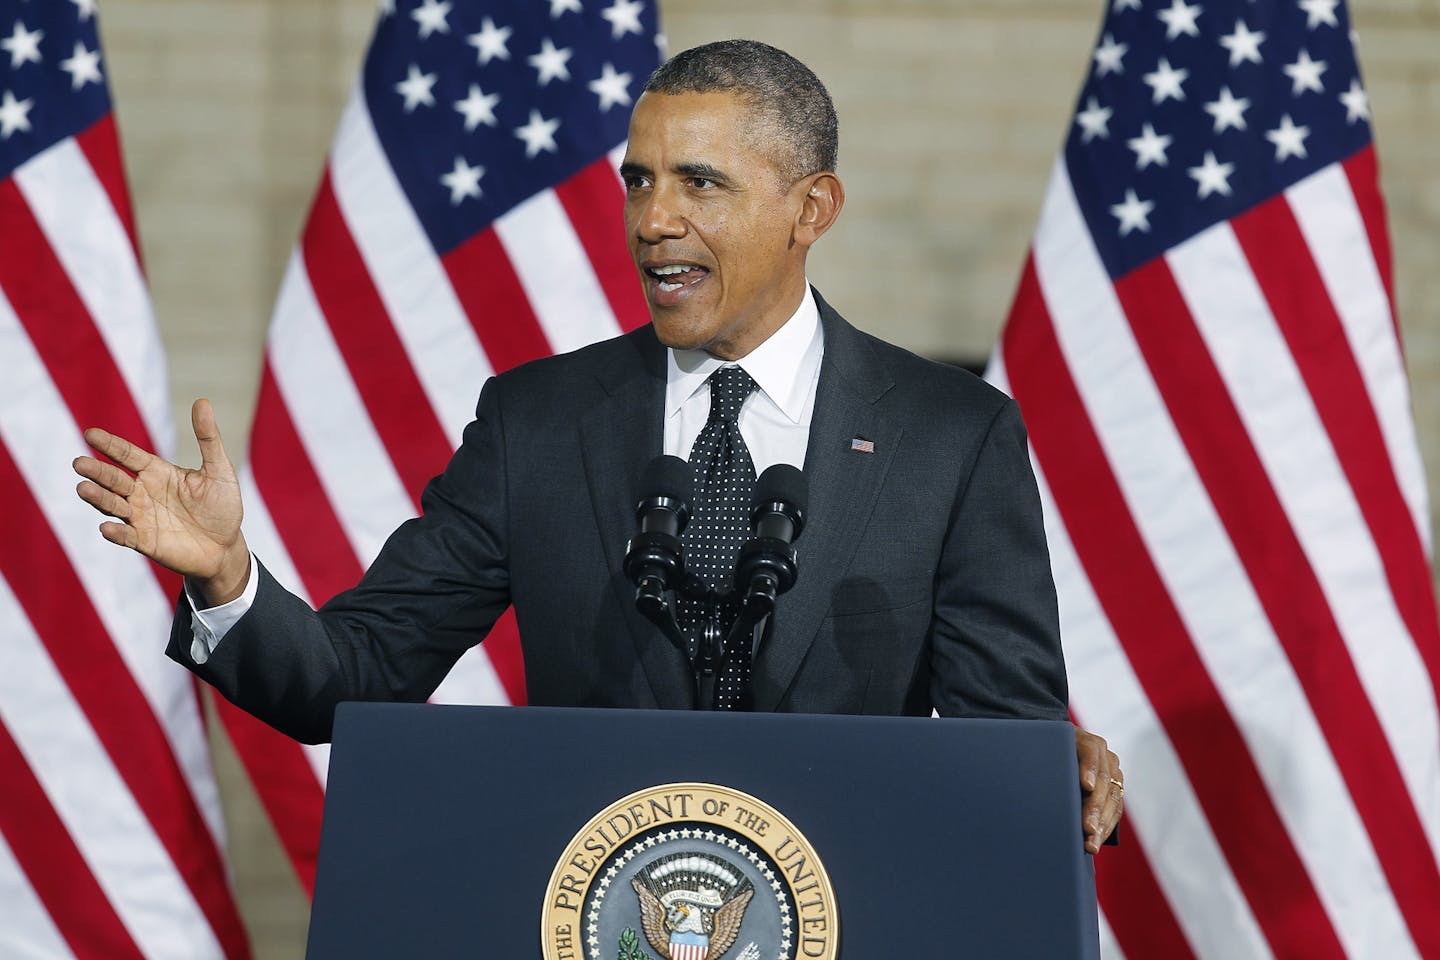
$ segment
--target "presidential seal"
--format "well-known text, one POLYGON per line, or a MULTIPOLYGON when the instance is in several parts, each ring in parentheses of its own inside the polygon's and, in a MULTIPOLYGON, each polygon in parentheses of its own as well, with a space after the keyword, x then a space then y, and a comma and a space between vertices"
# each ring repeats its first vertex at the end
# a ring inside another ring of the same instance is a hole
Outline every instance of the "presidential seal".
POLYGON ((723 786, 695 783, 659 785, 624 797, 596 815, 568 844, 550 878, 542 913, 542 957, 549 960, 835 960, 838 948, 838 922, 832 889, 822 864, 809 843, 784 816, 754 797, 723 786))

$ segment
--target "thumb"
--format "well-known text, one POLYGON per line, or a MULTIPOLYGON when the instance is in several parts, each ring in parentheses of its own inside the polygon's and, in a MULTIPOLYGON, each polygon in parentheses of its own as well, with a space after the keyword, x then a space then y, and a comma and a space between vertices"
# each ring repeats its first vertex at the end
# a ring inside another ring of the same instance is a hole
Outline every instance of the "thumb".
POLYGON ((192 427, 200 450, 202 461, 202 468, 207 474, 224 476, 233 473, 233 467, 224 449, 221 436, 211 403, 208 399, 202 398, 196 400, 192 406, 192 427))

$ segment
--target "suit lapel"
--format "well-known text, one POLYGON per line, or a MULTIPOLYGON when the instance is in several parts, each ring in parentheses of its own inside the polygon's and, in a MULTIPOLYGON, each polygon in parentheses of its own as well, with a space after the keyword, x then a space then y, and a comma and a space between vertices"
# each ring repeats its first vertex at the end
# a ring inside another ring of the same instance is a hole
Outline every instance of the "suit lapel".
POLYGON ((804 468, 809 484, 808 518, 816 522, 805 529, 797 543, 799 573, 795 588, 778 603, 774 626, 757 653, 754 685, 756 710, 774 711, 795 678, 855 552, 903 432, 900 424, 884 416, 875 404, 894 384, 867 341, 816 294, 826 342, 804 468), (852 440, 873 442, 873 453, 852 449, 852 440))
MULTIPOLYGON (((635 348, 633 357, 595 371, 606 397, 581 417, 580 440, 592 505, 605 555, 606 569, 622 571, 626 542, 636 532, 634 506, 645 465, 663 449, 663 403, 665 387, 665 352, 648 326, 626 338, 635 348)), ((688 662, 655 627, 634 609, 633 589, 619 576, 615 580, 619 603, 659 707, 684 710, 693 707, 693 689, 688 662)))

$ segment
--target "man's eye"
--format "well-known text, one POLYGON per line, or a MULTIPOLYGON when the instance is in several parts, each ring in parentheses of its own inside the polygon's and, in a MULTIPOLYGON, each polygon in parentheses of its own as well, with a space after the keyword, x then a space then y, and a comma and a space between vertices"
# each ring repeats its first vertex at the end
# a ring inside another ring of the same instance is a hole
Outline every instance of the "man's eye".
POLYGON ((643 189, 649 184, 646 178, 638 176, 623 176, 622 181, 624 186, 627 191, 633 191, 643 189))
POLYGON ((714 181, 703 177, 690 177, 689 182, 693 188, 701 190, 707 190, 712 188, 716 185, 714 181))

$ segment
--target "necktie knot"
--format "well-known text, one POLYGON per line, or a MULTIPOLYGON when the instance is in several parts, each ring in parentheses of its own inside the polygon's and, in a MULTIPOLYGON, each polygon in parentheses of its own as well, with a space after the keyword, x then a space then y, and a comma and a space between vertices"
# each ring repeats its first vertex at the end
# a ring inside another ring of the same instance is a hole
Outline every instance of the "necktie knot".
POLYGON ((709 377, 710 389, 710 406, 709 421, 719 420, 731 424, 736 423, 739 411, 744 402, 757 387, 755 381, 740 366, 721 366, 709 377))

